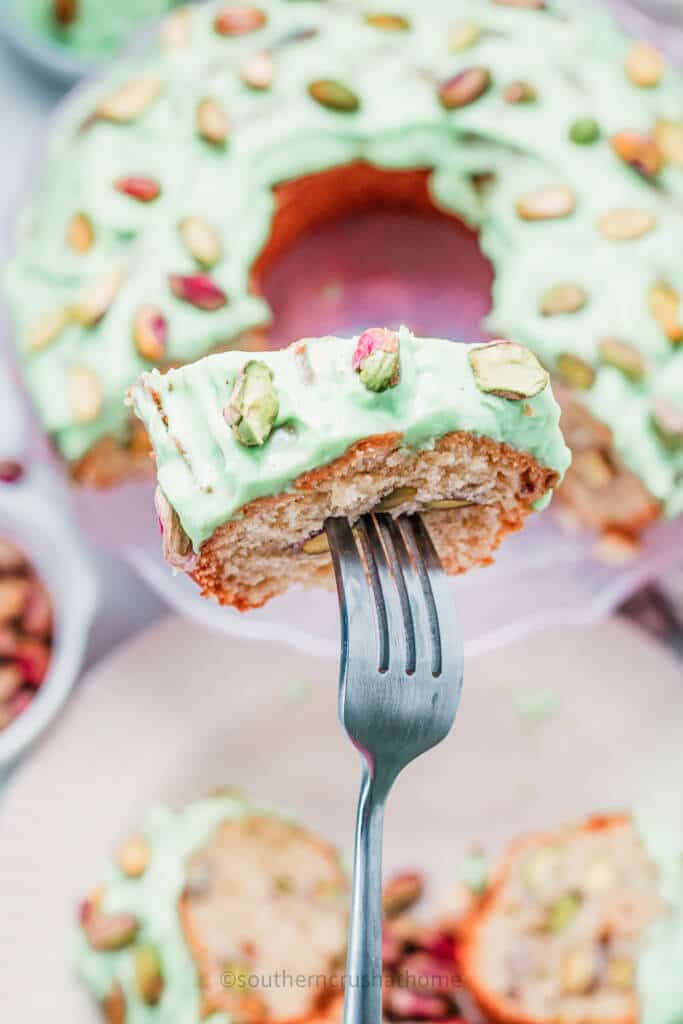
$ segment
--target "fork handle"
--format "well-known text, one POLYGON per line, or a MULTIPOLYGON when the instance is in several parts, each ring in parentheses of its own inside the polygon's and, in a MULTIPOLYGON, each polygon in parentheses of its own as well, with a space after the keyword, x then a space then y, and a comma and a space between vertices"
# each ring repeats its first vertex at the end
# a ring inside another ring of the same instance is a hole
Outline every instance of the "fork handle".
POLYGON ((344 1024, 381 1024, 382 1016, 382 845, 384 810, 388 787, 380 785, 365 763, 357 810, 352 897, 344 1013, 344 1024))

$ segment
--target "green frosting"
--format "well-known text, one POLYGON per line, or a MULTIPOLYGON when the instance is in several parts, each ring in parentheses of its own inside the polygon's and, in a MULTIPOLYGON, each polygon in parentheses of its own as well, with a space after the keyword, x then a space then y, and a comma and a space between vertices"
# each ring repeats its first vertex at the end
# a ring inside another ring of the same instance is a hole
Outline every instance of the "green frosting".
POLYGON ((448 432, 464 430, 502 442, 532 454, 540 464, 564 474, 570 457, 559 428, 559 409, 548 386, 534 398, 516 401, 481 392, 477 385, 468 357, 469 346, 437 339, 419 339, 401 327, 400 336, 401 377, 397 384, 380 393, 368 389, 351 366, 357 339, 308 339, 284 350, 258 355, 271 369, 279 404, 273 432, 263 446, 248 447, 239 442, 224 415, 235 383, 250 354, 234 351, 218 354, 166 374, 148 373, 132 390, 133 405, 146 426, 155 449, 159 484, 196 549, 221 525, 253 499, 288 489, 297 477, 342 455, 350 446, 368 436, 398 431, 409 448, 428 447, 448 432))
POLYGON ((596 368, 595 384, 579 394, 593 413, 611 428, 619 454, 671 516, 683 510, 683 451, 668 451, 652 427, 649 414, 653 397, 665 391, 683 403, 683 360, 650 310, 649 289, 661 281, 683 296, 683 172, 673 159, 649 181, 617 156, 609 141, 619 131, 653 134, 658 119, 680 123, 683 93, 680 78, 667 68, 657 85, 638 87, 624 70, 631 44, 595 6, 574 0, 550 0, 538 11, 485 0, 395 0, 391 12, 405 17, 409 27, 389 32, 366 22, 363 7, 353 2, 258 0, 266 25, 253 32, 228 37, 215 32, 216 2, 175 13, 174 45, 157 46, 74 100, 53 141, 33 205, 26 213, 17 252, 5 279, 17 343, 29 387, 46 427, 67 459, 76 460, 105 434, 125 442, 129 425, 120 397, 148 364, 134 345, 133 323, 140 306, 160 308, 168 323, 167 360, 188 362, 270 320, 267 304, 249 291, 250 268, 269 237, 276 182, 360 159, 388 168, 431 167, 430 189, 437 204, 479 228, 481 247, 496 269, 490 329, 531 346, 552 370, 560 353, 570 351, 596 368), (221 237, 223 256, 209 273, 230 300, 213 311, 201 310, 172 294, 167 275, 198 270, 177 229, 189 215, 204 218, 221 237), (125 272, 124 283, 106 316, 89 329, 71 321, 53 342, 34 354, 25 349, 37 315, 72 306, 83 286, 114 267, 125 272), (140 117, 121 125, 88 118, 99 99, 139 74, 159 78, 161 94, 140 117), (575 208, 565 217, 533 221, 519 215, 517 201, 548 184, 570 188, 575 208), (475 101, 449 110, 439 100, 439 82, 474 66, 489 70, 492 83, 475 101), (655 216, 654 227, 640 238, 619 242, 603 236, 597 225, 603 214, 617 207, 639 208, 655 216), (634 383, 618 370, 600 363, 599 340, 613 336, 638 347, 649 364, 644 380, 634 383), (76 420, 65 381, 74 364, 92 369, 101 377, 102 399, 76 420), (222 105, 231 125, 226 146, 209 145, 197 133, 197 105, 208 96, 222 105), (583 288, 587 300, 577 312, 544 317, 539 310, 540 296, 559 283, 583 288), (244 60, 269 48, 275 72, 270 89, 250 89, 239 77, 244 60), (113 188, 118 177, 134 174, 154 177, 162 188, 160 198, 144 204, 113 188), (83 255, 65 245, 67 224, 78 208, 91 218, 96 243, 83 255), (572 140, 572 126, 586 117, 596 120, 601 134, 591 145, 572 140), (521 79, 533 87, 537 98, 512 104, 505 99, 506 86, 521 79), (354 90, 359 109, 335 109, 344 93, 329 86, 330 79, 354 90), (480 31, 453 31, 468 21, 480 31))
POLYGON ((54 15, 55 5, 54 0, 9 0, 17 15, 34 31, 61 45, 83 52, 85 56, 104 57, 116 53, 133 32, 146 22, 159 17, 177 4, 180 0, 78 0, 78 15, 69 25, 60 25, 54 15))
MULTIPOLYGON (((178 913, 178 904, 186 883, 186 866, 188 858, 207 843, 218 826, 225 820, 242 817, 253 811, 239 796, 228 795, 194 802, 177 814, 162 805, 147 812, 142 830, 151 850, 150 865, 140 879, 127 878, 115 864, 108 864, 103 875, 104 895, 101 908, 104 913, 133 912, 141 922, 137 942, 142 945, 152 945, 158 949, 163 967, 164 989, 161 1001, 157 1007, 149 1007, 140 998, 136 990, 134 974, 134 946, 112 953, 101 953, 92 949, 84 932, 79 930, 75 939, 74 962, 79 975, 98 1001, 108 997, 116 980, 126 996, 126 1024, 146 1024, 153 1019, 173 1020, 174 1024, 195 1024, 201 1019, 201 996, 196 966, 186 942, 178 913)), ((211 1024, 229 1024, 228 1016, 219 1012, 206 1019, 211 1024)))
MULTIPOLYGON (((648 809, 635 814, 636 823, 648 853, 659 869, 661 893, 667 912, 650 927, 638 966, 638 985, 640 996, 640 1024, 683 1024, 683 973, 680 968, 683 963, 683 832, 672 827, 671 818, 663 819, 648 809)), ((680 794, 676 794, 677 805, 680 805, 680 794)))

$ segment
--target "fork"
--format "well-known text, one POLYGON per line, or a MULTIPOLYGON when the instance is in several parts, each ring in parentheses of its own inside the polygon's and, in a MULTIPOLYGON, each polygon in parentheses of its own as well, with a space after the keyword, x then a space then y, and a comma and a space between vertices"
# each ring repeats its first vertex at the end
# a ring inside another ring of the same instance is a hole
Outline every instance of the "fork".
POLYGON ((395 780, 405 766, 444 739, 452 726, 459 702, 463 676, 463 643, 448 581, 421 517, 399 517, 376 514, 362 517, 353 528, 342 518, 329 519, 325 525, 335 573, 341 614, 342 653, 340 671, 339 714, 344 730, 363 758, 363 773, 357 810, 351 914, 347 966, 344 1024, 380 1024, 382 1015, 382 839, 385 802, 395 780))

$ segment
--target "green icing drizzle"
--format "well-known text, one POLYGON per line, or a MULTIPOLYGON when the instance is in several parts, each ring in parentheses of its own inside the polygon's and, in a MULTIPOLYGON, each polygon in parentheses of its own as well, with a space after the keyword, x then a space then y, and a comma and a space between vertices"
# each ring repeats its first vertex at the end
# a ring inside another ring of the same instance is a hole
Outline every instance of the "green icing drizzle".
POLYGON ((612 150, 609 137, 622 130, 651 134, 657 119, 680 120, 683 103, 681 80, 669 69, 656 87, 637 88, 623 70, 629 44, 605 13, 577 0, 550 0, 542 10, 515 9, 486 0, 396 0, 391 10, 411 22, 408 31, 386 32, 365 23, 360 3, 258 0, 268 20, 258 32, 223 38, 214 31, 215 2, 192 9, 190 42, 186 48, 154 51, 124 66, 74 101, 54 139, 33 205, 24 218, 19 248, 5 278, 16 340, 28 385, 45 424, 66 459, 78 459, 104 434, 125 440, 128 420, 120 398, 147 364, 136 352, 131 331, 136 311, 145 304, 159 306, 168 320, 168 359, 188 362, 270 318, 266 302, 249 292, 249 269, 268 238, 273 211, 273 184, 360 158, 387 168, 432 167, 430 188, 436 203, 479 228, 481 247, 496 269, 490 330, 529 345, 552 369, 560 352, 571 351, 597 368, 596 383, 581 395, 590 409, 611 428, 619 454, 671 516, 683 511, 683 453, 666 450, 648 420, 651 397, 663 393, 683 402, 683 350, 677 354, 649 309, 648 289, 661 279, 683 296, 683 172, 671 162, 659 172, 655 186, 621 161, 612 150), (202 216, 219 232, 226 256, 210 273, 231 300, 222 309, 205 313, 170 294, 167 275, 198 270, 179 236, 178 225, 186 216, 202 216), (25 354, 25 339, 38 313, 73 304, 82 285, 113 266, 126 270, 126 280, 110 311, 97 326, 87 329, 71 324, 42 352, 25 354), (143 71, 162 80, 163 93, 145 114, 127 125, 82 124, 99 98, 143 71), (88 422, 74 422, 63 380, 74 362, 100 373, 104 395, 100 411, 88 422), (515 211, 518 199, 549 183, 570 186, 576 200, 574 213, 557 220, 526 221, 515 211), (448 111, 438 102, 437 83, 474 64, 491 70, 492 86, 472 104, 448 111), (656 216, 656 227, 637 241, 615 242, 601 236, 595 224, 604 211, 621 206, 641 207, 656 216), (651 367, 644 381, 632 383, 616 369, 599 365, 598 342, 612 336, 638 346, 651 367), (208 95, 223 104, 231 125, 227 147, 211 147, 197 135, 196 104, 208 95), (586 290, 587 303, 575 314, 541 316, 538 299, 549 287, 570 282, 586 290), (340 112, 320 105, 308 94, 309 83, 330 78, 351 86, 361 101, 357 112, 340 112), (243 59, 270 47, 276 68, 272 87, 261 92, 247 88, 238 77, 243 59), (65 247, 65 232, 76 203, 92 220, 97 242, 85 256, 65 247), (159 199, 143 205, 116 191, 111 182, 130 173, 156 177, 163 188, 159 199), (449 29, 461 21, 474 22, 481 31, 468 48, 449 53, 449 29), (597 120, 601 138, 589 146, 571 140, 570 126, 586 116, 597 120), (537 90, 534 103, 505 103, 505 85, 522 77, 537 90), (481 192, 472 176, 494 173, 496 181, 481 192))
MULTIPOLYGON (((157 1007, 146 1006, 137 993, 134 978, 134 946, 115 953, 100 953, 92 949, 84 933, 80 929, 75 938, 74 960, 77 972, 97 1000, 102 1001, 110 993, 114 981, 118 981, 125 995, 127 1024, 145 1024, 158 1019, 173 1020, 174 1024, 196 1024, 201 1018, 201 999, 197 970, 184 936, 177 909, 186 881, 186 863, 189 857, 207 843, 215 829, 226 819, 242 817, 254 810, 234 795, 196 801, 177 814, 162 805, 147 812, 142 830, 151 848, 150 865, 140 879, 128 879, 113 863, 107 866, 103 879, 105 890, 102 906, 104 912, 134 912, 141 922, 138 942, 159 948, 165 983, 161 1001, 157 1007)), ((221 1012, 207 1018, 209 1024, 229 1024, 229 1017, 221 1012)))
POLYGON ((24 23, 31 29, 54 42, 74 50, 82 51, 86 56, 100 57, 114 54, 134 31, 146 22, 158 17, 177 5, 181 0, 106 0, 79 0, 79 13, 75 20, 67 26, 59 25, 54 16, 54 0, 10 0, 10 4, 24 23))
POLYGON ((559 429, 559 409, 548 386, 534 398, 516 402, 480 392, 467 357, 468 346, 436 339, 419 339, 400 328, 401 376, 399 384, 379 394, 366 389, 351 366, 356 339, 314 338, 281 351, 259 355, 272 370, 280 406, 273 434, 262 447, 246 447, 238 442, 223 415, 234 383, 249 354, 235 351, 218 354, 164 375, 153 371, 131 390, 135 408, 148 430, 155 450, 159 483, 197 551, 204 540, 252 499, 286 490, 300 474, 332 461, 361 439, 380 433, 401 432, 408 447, 421 448, 451 431, 464 430, 502 442, 532 454, 539 463, 563 474, 569 463, 569 454, 559 429))

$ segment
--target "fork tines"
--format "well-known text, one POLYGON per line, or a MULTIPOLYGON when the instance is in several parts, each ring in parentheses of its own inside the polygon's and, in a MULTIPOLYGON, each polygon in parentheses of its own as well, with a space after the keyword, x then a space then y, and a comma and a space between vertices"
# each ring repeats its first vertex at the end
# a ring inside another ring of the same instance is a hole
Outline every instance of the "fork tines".
POLYGON ((346 519, 329 519, 326 525, 335 570, 342 617, 343 639, 349 646, 349 657, 372 654, 367 648, 368 630, 367 617, 373 615, 376 626, 376 666, 381 673, 392 667, 413 676, 419 658, 430 659, 432 676, 439 677, 443 671, 444 659, 443 644, 457 635, 457 623, 443 620, 452 616, 452 597, 449 584, 429 534, 419 516, 394 518, 386 514, 364 515, 352 529, 346 519), (400 665, 390 664, 397 654, 403 659, 400 665), (363 649, 354 651, 360 645, 363 649))

